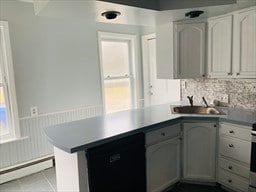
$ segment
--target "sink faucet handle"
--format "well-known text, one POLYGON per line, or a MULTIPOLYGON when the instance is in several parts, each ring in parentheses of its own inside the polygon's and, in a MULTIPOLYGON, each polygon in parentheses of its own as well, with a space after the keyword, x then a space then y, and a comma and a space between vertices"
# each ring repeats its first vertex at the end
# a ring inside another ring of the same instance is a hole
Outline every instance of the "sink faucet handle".
POLYGON ((202 97, 203 100, 207 108, 208 106, 209 108, 209 106, 205 98, 206 97, 202 97))
POLYGON ((191 106, 193 106, 193 96, 187 96, 187 97, 189 100, 191 106))

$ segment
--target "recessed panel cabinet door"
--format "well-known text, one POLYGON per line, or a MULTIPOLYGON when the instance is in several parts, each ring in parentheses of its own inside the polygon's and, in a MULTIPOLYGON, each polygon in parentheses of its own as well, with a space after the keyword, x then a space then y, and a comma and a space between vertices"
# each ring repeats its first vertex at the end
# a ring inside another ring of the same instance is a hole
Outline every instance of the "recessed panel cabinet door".
POLYGON ((167 140, 156 144, 151 146, 147 148, 147 192, 160 192, 176 182, 179 181, 180 177, 180 141, 178 138, 174 139, 167 140))
POLYGON ((208 23, 208 73, 210 77, 231 77, 232 73, 232 15, 229 16, 221 17, 209 20, 208 23))
POLYGON ((256 78, 256 9, 237 13, 234 14, 234 34, 233 61, 235 73, 236 77, 245 78, 256 78))
POLYGON ((175 25, 174 52, 174 65, 175 77, 180 79, 185 78, 195 78, 204 77, 205 63, 205 23, 179 23, 175 25))
POLYGON ((184 123, 184 128, 183 132, 184 136, 183 151, 183 159, 184 157, 183 166, 183 178, 186 180, 191 180, 215 182, 215 156, 216 150, 215 152, 216 146, 216 123, 184 123))

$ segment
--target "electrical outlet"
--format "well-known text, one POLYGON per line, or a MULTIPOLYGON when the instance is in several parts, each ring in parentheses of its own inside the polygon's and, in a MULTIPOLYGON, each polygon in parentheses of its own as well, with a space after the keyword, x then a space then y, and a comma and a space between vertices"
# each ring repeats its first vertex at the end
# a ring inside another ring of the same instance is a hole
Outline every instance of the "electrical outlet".
POLYGON ((225 103, 229 103, 229 95, 227 94, 223 94, 222 96, 221 94, 221 98, 220 101, 225 103))
POLYGON ((30 108, 31 117, 32 116, 37 116, 38 114, 38 110, 37 106, 34 106, 30 108))

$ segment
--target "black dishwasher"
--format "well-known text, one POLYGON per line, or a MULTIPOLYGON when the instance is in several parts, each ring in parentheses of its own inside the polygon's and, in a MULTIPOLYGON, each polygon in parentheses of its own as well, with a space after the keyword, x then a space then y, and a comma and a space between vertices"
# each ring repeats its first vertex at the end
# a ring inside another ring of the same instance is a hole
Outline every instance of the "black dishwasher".
POLYGON ((87 158, 88 167, 89 185, 90 192, 146 192, 146 179, 145 156, 145 140, 144 134, 136 134, 131 136, 130 136, 105 144, 89 149, 88 149, 86 154, 87 158))

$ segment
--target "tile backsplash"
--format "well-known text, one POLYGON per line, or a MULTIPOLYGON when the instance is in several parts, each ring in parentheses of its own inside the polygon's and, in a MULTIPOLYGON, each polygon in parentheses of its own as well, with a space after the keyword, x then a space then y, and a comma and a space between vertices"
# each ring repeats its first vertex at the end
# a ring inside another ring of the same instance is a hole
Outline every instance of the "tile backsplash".
POLYGON ((256 110, 256 79, 187 79, 185 80, 181 80, 181 95, 182 100, 186 100, 188 96, 194 95, 194 103, 199 104, 203 104, 202 99, 203 95, 209 103, 213 103, 213 100, 219 100, 221 101, 228 100, 228 107, 234 107, 248 109, 256 110))

